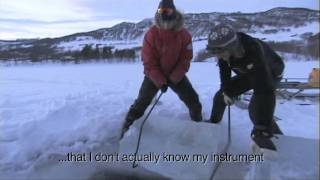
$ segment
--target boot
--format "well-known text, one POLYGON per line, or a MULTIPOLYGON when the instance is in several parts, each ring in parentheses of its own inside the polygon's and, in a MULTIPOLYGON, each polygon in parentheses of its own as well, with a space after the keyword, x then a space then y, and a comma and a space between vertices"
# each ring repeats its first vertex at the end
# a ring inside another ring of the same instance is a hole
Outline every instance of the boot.
POLYGON ((203 117, 202 119, 202 113, 200 112, 197 113, 193 112, 190 111, 190 116, 193 121, 198 122, 202 121, 203 117))
POLYGON ((278 134, 283 135, 283 133, 278 125, 274 119, 272 125, 273 134, 278 134))
POLYGON ((253 129, 251 133, 251 137, 252 139, 260 148, 269 150, 274 151, 276 151, 277 150, 275 145, 274 144, 271 140, 272 137, 274 137, 273 134, 265 130, 263 130, 253 129))
POLYGON ((133 123, 135 119, 131 116, 129 115, 128 114, 123 124, 121 131, 120 140, 124 137, 124 135, 128 130, 129 128, 133 123))
POLYGON ((214 124, 217 124, 221 122, 222 118, 218 119, 211 118, 208 120, 207 121, 214 124))

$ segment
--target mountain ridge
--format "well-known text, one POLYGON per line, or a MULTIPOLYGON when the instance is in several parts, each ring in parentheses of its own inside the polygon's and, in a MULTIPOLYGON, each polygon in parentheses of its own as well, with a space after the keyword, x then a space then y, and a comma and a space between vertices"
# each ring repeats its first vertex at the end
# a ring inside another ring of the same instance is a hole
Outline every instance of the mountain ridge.
MULTIPOLYGON (((194 41, 205 40, 211 29, 215 25, 221 23, 226 23, 230 24, 238 31, 244 32, 261 39, 272 42, 281 42, 298 41, 303 44, 306 44, 309 38, 319 35, 319 17, 320 11, 304 8, 298 8, 278 7, 263 12, 247 13, 236 12, 228 13, 219 12, 203 13, 188 13, 184 14, 185 20, 185 26, 192 35, 194 41)), ((52 51, 58 52, 77 51, 81 51, 87 44, 93 47, 102 46, 109 46, 118 49, 136 48, 141 46, 144 34, 153 23, 153 18, 146 18, 136 23, 128 22, 123 22, 107 28, 101 28, 96 30, 85 32, 80 32, 55 38, 30 39, 26 40, 10 41, 0 40, 0 52, 4 52, 17 51, 21 54, 25 54, 30 53, 28 49, 32 49, 32 47, 43 47, 52 51)))

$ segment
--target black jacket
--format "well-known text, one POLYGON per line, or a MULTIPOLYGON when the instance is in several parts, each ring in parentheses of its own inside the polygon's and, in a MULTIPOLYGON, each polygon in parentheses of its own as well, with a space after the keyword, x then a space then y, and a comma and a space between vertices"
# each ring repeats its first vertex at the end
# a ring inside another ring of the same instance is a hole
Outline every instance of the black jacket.
MULTIPOLYGON (((279 55, 274 51, 265 43, 244 33, 238 32, 237 34, 240 41, 245 51, 245 54, 243 58, 236 58, 232 57, 228 62, 219 58, 218 64, 220 69, 221 89, 225 90, 229 83, 231 78, 231 70, 235 72, 238 75, 242 75, 250 81, 250 85, 255 92, 260 93, 269 93, 274 91, 276 87, 276 82, 281 79, 284 68, 284 63, 279 55)), ((232 95, 232 92, 228 93, 232 95)))

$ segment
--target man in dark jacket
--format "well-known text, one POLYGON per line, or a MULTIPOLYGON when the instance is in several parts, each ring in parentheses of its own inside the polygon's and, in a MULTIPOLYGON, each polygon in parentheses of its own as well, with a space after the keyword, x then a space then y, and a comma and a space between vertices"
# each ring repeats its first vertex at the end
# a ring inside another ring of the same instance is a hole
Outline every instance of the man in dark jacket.
POLYGON ((134 121, 142 116, 154 97, 157 93, 159 89, 164 93, 167 89, 169 87, 175 92, 188 108, 192 120, 197 121, 202 121, 202 107, 199 101, 198 95, 193 88, 186 75, 190 65, 193 55, 192 42, 192 38, 190 34, 183 26, 183 17, 181 13, 177 11, 172 0, 162 0, 155 15, 155 24, 149 29, 145 35, 142 50, 142 61, 143 61, 145 77, 142 84, 137 98, 130 108, 127 114, 123 128, 122 136, 134 121))
POLYGON ((277 85, 282 78, 282 74, 284 69, 284 64, 281 58, 265 43, 244 33, 236 32, 228 25, 218 25, 209 33, 207 50, 217 57, 220 71, 220 75, 221 87, 214 97, 212 111, 210 119, 211 123, 217 123, 221 121, 225 110, 226 105, 232 105, 236 97, 252 89, 253 93, 249 106, 249 115, 254 125, 251 135, 252 139, 259 145, 275 151, 276 148, 270 139, 273 135, 274 129, 278 127, 273 118, 276 100, 275 91, 277 85), (237 75, 231 76, 232 71, 237 75))

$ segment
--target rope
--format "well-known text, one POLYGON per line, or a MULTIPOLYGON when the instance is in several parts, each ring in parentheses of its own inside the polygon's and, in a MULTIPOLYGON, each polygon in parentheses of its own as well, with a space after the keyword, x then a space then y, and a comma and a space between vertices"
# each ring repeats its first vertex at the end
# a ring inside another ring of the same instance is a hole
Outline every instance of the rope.
MULTIPOLYGON (((231 143, 231 114, 230 105, 228 105, 228 139, 227 143, 222 152, 222 154, 223 154, 227 153, 231 143)), ((215 176, 217 171, 221 164, 221 161, 217 161, 215 165, 212 173, 210 177, 210 180, 213 180, 214 176, 215 176)))
POLYGON ((155 102, 149 111, 147 115, 143 121, 140 127, 140 130, 137 144, 136 149, 134 156, 134 160, 132 166, 134 168, 135 168, 139 165, 136 162, 136 157, 139 150, 141 138, 142 135, 143 127, 146 121, 150 115, 152 111, 156 105, 159 101, 161 97, 163 94, 163 92, 161 92, 159 96, 156 100, 155 102))

